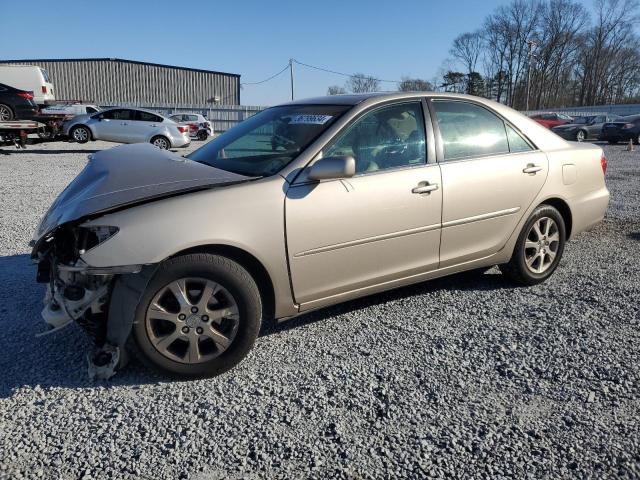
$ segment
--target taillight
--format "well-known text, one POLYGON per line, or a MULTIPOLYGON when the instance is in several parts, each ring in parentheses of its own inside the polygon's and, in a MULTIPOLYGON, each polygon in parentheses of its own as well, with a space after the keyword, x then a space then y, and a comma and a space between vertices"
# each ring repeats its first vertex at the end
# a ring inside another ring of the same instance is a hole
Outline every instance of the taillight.
POLYGON ((623 124, 622 129, 630 129, 634 128, 635 125, 632 123, 628 123, 624 125, 623 124))
POLYGON ((179 126, 177 127, 180 133, 186 133, 188 131, 189 127, 187 126, 179 126))
POLYGON ((32 100, 34 98, 32 94, 29 92, 18 92, 17 95, 28 100, 32 100))
POLYGON ((605 154, 603 153, 600 160, 601 166, 603 173, 603 175, 606 175, 607 165, 607 160, 605 154))
POLYGON ((41 87, 42 93, 46 94, 47 92, 47 86, 43 86, 41 87))

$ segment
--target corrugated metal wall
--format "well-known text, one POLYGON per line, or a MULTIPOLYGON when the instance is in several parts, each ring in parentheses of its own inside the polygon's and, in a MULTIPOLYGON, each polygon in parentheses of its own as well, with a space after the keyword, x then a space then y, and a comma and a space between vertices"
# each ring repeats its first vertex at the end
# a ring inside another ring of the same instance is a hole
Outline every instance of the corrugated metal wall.
POLYGON ((11 63, 37 65, 47 70, 54 85, 56 99, 80 100, 103 105, 117 105, 121 104, 136 105, 156 104, 169 105, 204 104, 213 97, 219 97, 219 103, 226 105, 239 105, 240 79, 238 75, 166 66, 113 59, 88 59, 84 60, 40 60, 0 61, 0 63, 11 63))

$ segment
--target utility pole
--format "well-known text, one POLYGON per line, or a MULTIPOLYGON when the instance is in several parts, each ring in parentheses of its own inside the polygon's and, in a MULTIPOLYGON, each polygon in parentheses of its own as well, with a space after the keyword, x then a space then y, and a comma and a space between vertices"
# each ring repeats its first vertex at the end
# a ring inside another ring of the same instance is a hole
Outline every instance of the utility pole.
POLYGON ((294 69, 293 65, 294 61, 292 57, 289 60, 290 74, 291 94, 291 99, 293 102, 294 98, 294 69))
POLYGON ((529 111, 530 89, 531 77, 531 66, 532 58, 534 58, 533 50, 538 43, 534 40, 527 40, 528 48, 528 54, 527 77, 526 100, 526 111, 529 111))

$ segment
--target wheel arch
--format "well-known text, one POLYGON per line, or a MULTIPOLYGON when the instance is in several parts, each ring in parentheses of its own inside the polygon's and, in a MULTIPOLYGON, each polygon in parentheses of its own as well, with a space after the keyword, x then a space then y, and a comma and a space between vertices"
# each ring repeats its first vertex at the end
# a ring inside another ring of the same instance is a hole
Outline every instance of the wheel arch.
POLYGON ((275 318, 275 292, 272 279, 268 271, 260 260, 247 251, 235 246, 220 244, 208 244, 188 248, 175 253, 167 258, 174 258, 180 256, 197 253, 204 253, 225 256, 235 261, 241 265, 246 269, 256 282, 263 302, 263 315, 265 320, 271 320, 275 318))
POLYGON ((572 226, 573 218, 571 210, 567 202, 559 197, 551 197, 539 203, 539 205, 547 204, 557 209, 560 213, 563 218, 565 224, 566 234, 566 238, 568 241, 571 237, 572 231, 572 226))

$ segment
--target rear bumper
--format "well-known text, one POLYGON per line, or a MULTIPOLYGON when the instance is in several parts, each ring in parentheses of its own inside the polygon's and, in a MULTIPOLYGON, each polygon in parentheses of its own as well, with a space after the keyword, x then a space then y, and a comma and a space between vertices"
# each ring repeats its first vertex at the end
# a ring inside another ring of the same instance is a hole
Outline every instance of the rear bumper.
POLYGON ((582 196, 572 198, 570 202, 572 213, 572 228, 571 237, 573 238, 581 232, 592 228, 603 220, 608 207, 610 195, 605 185, 601 188, 582 196))

